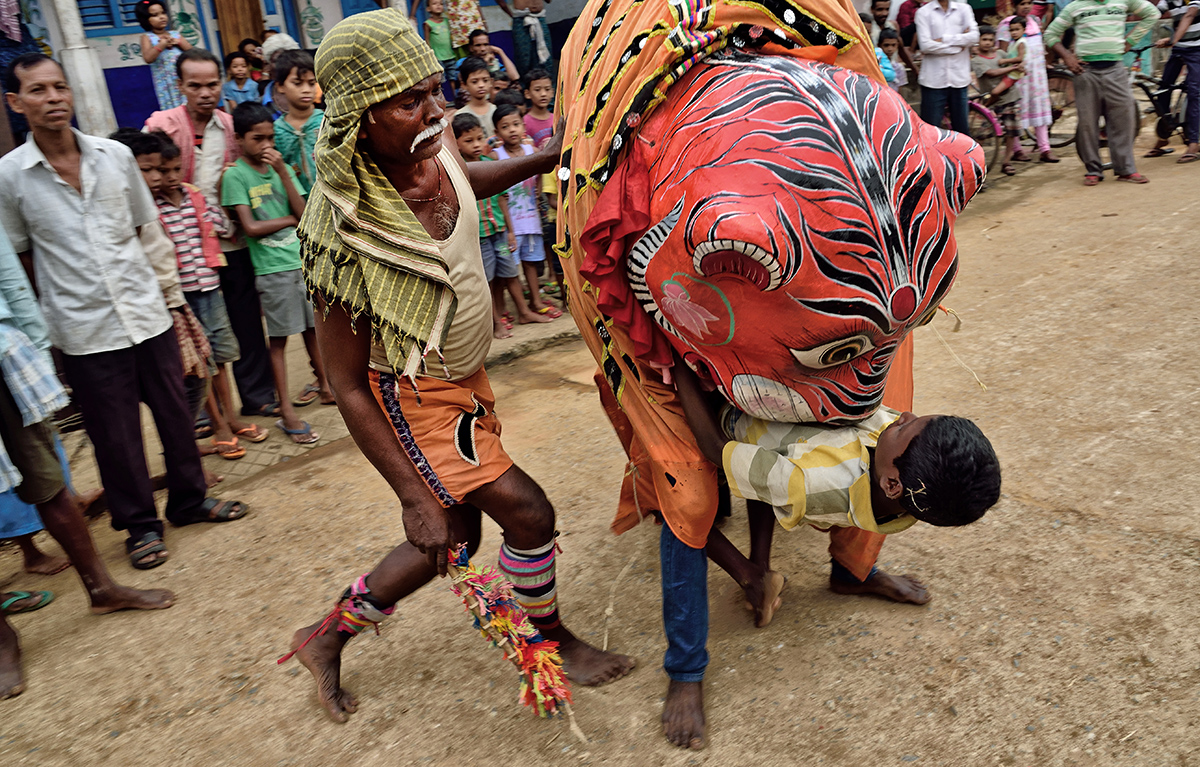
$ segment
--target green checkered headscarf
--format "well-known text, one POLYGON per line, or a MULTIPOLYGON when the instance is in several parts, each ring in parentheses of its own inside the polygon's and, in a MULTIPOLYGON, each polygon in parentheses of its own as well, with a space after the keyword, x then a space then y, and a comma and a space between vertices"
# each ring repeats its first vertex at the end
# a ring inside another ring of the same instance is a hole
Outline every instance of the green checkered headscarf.
POLYGON ((416 377, 425 355, 442 347, 458 303, 437 246, 371 157, 356 146, 360 124, 367 108, 400 93, 443 69, 433 53, 398 9, 384 9, 351 16, 337 24, 324 38, 316 54, 316 75, 325 97, 325 118, 314 154, 317 178, 298 229, 305 281, 310 291, 323 296, 328 303, 341 302, 355 318, 363 313, 371 317, 374 336, 383 346, 390 364, 398 374, 416 377))

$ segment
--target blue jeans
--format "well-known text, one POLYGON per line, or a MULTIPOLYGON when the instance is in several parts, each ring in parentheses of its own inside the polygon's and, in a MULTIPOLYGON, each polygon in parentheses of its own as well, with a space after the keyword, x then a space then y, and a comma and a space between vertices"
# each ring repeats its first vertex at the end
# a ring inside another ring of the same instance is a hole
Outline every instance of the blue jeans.
MULTIPOLYGON (((1200 46, 1196 47, 1174 47, 1164 68, 1160 85, 1165 88, 1175 84, 1184 66, 1187 68, 1185 87, 1187 98, 1186 112, 1183 117, 1184 127, 1184 138, 1187 143, 1195 143, 1200 132, 1200 46)), ((1163 110, 1168 109, 1167 96, 1162 96, 1158 106, 1163 110)))
POLYGON ((932 88, 921 86, 921 96, 920 115, 923 122, 942 128, 943 116, 949 108, 952 130, 969 136, 968 119, 968 88, 932 88))
POLYGON ((702 680, 708 663, 708 654, 706 648, 708 629, 707 570, 706 549, 694 549, 681 542, 664 522, 661 526, 660 542, 663 618, 668 647, 664 657, 664 669, 671 680, 685 682, 697 682, 702 680))

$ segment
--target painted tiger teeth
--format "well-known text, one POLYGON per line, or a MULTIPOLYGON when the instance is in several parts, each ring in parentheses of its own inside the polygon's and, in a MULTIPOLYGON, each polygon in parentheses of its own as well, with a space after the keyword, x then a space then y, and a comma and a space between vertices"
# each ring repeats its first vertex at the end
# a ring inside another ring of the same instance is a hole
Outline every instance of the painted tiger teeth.
POLYGON ((758 246, 747 242, 728 239, 718 239, 700 243, 693 252, 693 265, 697 273, 708 276, 702 265, 703 258, 716 252, 729 251, 737 252, 749 257, 765 268, 770 277, 770 281, 766 289, 771 290, 778 288, 782 281, 781 268, 777 259, 773 254, 758 246))

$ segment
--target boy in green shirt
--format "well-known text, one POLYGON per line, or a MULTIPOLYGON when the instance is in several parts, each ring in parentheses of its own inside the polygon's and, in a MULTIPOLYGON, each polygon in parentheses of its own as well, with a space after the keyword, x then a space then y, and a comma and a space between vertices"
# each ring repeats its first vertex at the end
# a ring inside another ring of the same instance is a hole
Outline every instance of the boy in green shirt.
POLYGON ((1149 180, 1136 170, 1132 145, 1136 134, 1136 108, 1127 72, 1121 63, 1133 40, 1138 40, 1154 26, 1159 16, 1157 9, 1146 0, 1074 0, 1059 13, 1045 31, 1043 40, 1046 47, 1052 49, 1075 74, 1074 85, 1077 114, 1076 149, 1086 168, 1084 186, 1095 186, 1103 180, 1103 164, 1099 149, 1100 132, 1099 119, 1104 116, 1111 160, 1118 180, 1139 184, 1146 184, 1149 180), (1062 45, 1063 35, 1072 27, 1076 33, 1074 54, 1062 45), (1139 21, 1126 36, 1126 16, 1136 17, 1139 21))
POLYGON ((323 111, 314 107, 318 88, 314 73, 315 66, 311 55, 303 51, 283 51, 276 59, 273 65, 273 76, 276 91, 285 97, 288 109, 274 124, 275 147, 283 157, 285 162, 295 171, 303 186, 302 193, 307 195, 315 183, 316 175, 313 157, 316 142, 323 120, 323 111))
POLYGON ((304 212, 305 200, 295 173, 274 146, 275 130, 270 111, 261 104, 248 102, 238 106, 233 112, 234 132, 243 156, 222 175, 221 202, 239 222, 246 236, 269 339, 272 368, 282 416, 275 424, 298 444, 313 444, 320 438, 308 424, 297 418, 292 400, 286 396, 288 389, 285 351, 288 336, 302 334, 317 381, 307 386, 298 403, 306 406, 319 396, 322 404, 334 404, 334 398, 326 380, 315 336, 313 309, 308 299, 301 272, 300 245, 295 228, 304 212))

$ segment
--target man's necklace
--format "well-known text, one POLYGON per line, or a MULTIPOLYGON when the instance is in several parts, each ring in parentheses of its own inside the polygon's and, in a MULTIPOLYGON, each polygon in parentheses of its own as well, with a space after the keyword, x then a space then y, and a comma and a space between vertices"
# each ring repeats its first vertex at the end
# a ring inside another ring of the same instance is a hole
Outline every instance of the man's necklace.
POLYGON ((442 197, 443 183, 441 168, 435 159, 435 168, 437 169, 438 181, 438 188, 436 194, 427 198, 418 198, 402 197, 406 202, 413 203, 425 203, 430 202, 442 197))
MULTIPOLYGON (((453 232, 457 217, 452 206, 443 196, 443 185, 442 168, 435 158, 434 163, 438 173, 438 190, 434 196, 426 198, 412 198, 401 196, 409 204, 420 203, 436 202, 433 209, 434 219, 434 226, 441 232, 445 232, 447 237, 453 232)), ((435 235, 435 239, 444 239, 443 237, 435 235)))

